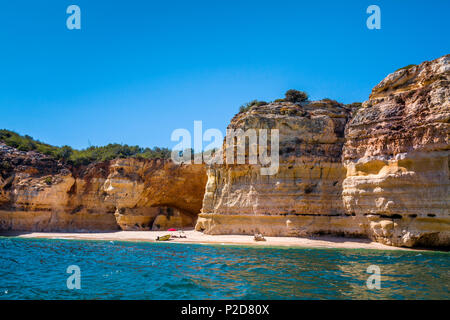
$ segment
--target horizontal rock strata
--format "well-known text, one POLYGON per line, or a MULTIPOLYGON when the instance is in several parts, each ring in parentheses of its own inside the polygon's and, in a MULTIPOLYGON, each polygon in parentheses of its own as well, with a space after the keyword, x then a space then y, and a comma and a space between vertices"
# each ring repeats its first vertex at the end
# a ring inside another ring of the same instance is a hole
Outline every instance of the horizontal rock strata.
POLYGON ((211 234, 252 234, 259 231, 268 236, 303 236, 319 232, 326 233, 338 233, 359 236, 361 231, 353 226, 342 228, 342 220, 345 216, 341 197, 342 183, 345 176, 345 169, 341 161, 342 147, 344 143, 344 129, 351 112, 348 108, 332 100, 323 100, 309 103, 297 104, 285 102, 257 106, 246 112, 238 114, 231 122, 229 129, 241 129, 245 131, 249 129, 278 129, 280 138, 280 165, 277 173, 273 175, 261 175, 260 165, 234 164, 212 165, 208 170, 208 178, 202 210, 196 228, 211 234))
POLYGON ((229 129, 280 129, 280 168, 274 176, 261 176, 258 165, 211 165, 208 169, 208 178, 202 210, 195 228, 211 234, 253 234, 259 232, 269 236, 306 236, 318 234, 331 234, 368 237, 376 241, 397 246, 450 247, 450 176, 449 172, 450 92, 450 55, 435 60, 395 71, 374 88, 369 100, 356 109, 327 100, 296 105, 285 102, 256 106, 232 119, 229 129))
POLYGON ((361 104, 344 105, 329 99, 294 104, 284 101, 255 105, 233 117, 228 130, 269 130, 268 153, 272 153, 270 129, 279 129, 279 165, 274 175, 261 174, 266 165, 249 163, 249 148, 245 153, 246 163, 238 164, 224 155, 224 163, 178 165, 169 160, 120 159, 75 168, 33 152, 24 153, 0 143, 0 230, 49 231, 139 230, 161 230, 192 227, 210 234, 248 234, 261 233, 267 236, 307 236, 328 234, 370 238, 381 243, 397 246, 450 247, 450 165, 449 161, 450 105, 450 54, 435 60, 401 69, 389 75, 374 88, 368 101, 361 104))
POLYGON ((177 165, 168 160, 117 159, 108 162, 98 163, 82 168, 71 168, 46 156, 33 152, 26 153, 0 144, 0 230, 47 231, 103 231, 120 229, 125 230, 143 230, 192 227, 201 208, 206 180, 205 168, 201 165, 177 165))
POLYGON ((411 246, 448 246, 450 242, 450 185, 449 164, 450 102, 450 55, 406 69, 399 70, 390 75, 374 88, 370 97, 347 126, 346 133, 347 141, 344 147, 343 157, 347 172, 343 185, 343 200, 346 212, 367 217, 366 233, 372 238, 385 244, 411 246))

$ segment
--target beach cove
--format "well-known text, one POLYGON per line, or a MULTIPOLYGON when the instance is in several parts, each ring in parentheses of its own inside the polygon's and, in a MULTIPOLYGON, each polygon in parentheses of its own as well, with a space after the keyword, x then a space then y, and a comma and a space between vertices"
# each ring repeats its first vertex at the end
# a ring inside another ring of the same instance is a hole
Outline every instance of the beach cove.
MULTIPOLYGON (((368 239, 327 236, 320 236, 307 238, 293 237, 265 237, 266 241, 254 241, 253 236, 245 235, 210 235, 194 230, 183 231, 187 238, 172 238, 164 243, 206 244, 231 245, 267 246, 284 247, 315 248, 357 249, 399 250, 413 250, 409 248, 394 247, 371 241, 368 239)), ((44 238, 49 239, 96 240, 146 242, 156 242, 156 238, 169 234, 178 236, 179 232, 175 231, 171 232, 165 231, 126 231, 78 233, 72 232, 22 232, 15 231, 11 232, 1 232, 0 236, 12 236, 21 238, 34 239, 44 238)))

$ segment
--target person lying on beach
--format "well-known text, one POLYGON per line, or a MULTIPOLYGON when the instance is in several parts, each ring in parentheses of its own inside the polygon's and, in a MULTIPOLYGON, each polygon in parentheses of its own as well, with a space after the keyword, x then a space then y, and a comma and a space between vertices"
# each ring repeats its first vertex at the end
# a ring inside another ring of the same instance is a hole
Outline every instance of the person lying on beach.
POLYGON ((172 238, 187 238, 187 237, 184 232, 184 231, 181 230, 178 235, 172 235, 172 238))
POLYGON ((262 234, 260 233, 258 233, 254 235, 254 240, 257 241, 266 241, 266 240, 262 234))

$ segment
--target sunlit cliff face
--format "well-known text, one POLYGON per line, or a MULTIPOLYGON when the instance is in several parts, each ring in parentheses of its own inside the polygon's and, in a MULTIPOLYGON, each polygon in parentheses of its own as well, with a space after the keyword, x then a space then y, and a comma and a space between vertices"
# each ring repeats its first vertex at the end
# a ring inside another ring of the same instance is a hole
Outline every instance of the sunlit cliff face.
POLYGON ((394 72, 374 88, 369 99, 358 110, 329 99, 301 103, 277 102, 255 106, 231 119, 229 129, 277 129, 279 133, 279 165, 276 175, 262 175, 259 164, 177 164, 169 160, 118 159, 74 168, 40 154, 20 151, 0 144, 0 230, 52 231, 135 230, 161 230, 192 227, 210 234, 252 234, 259 232, 267 236, 305 236, 325 234, 368 237, 376 241, 395 246, 450 246, 450 193, 449 154, 450 112, 450 55, 394 72))
POLYGON ((203 165, 182 166, 174 165, 170 160, 153 160, 119 159, 108 162, 98 163, 82 168, 68 168, 45 156, 35 153, 27 153, 18 151, 3 145, 0 155, 2 161, 16 162, 14 169, 7 173, 3 171, 0 205, 0 229, 5 230, 65 231, 124 230, 164 230, 171 227, 182 228, 191 227, 195 224, 196 216, 200 210, 206 181, 206 174, 203 165))
POLYGON ((392 73, 374 88, 370 97, 346 127, 346 142, 343 152, 343 159, 348 173, 343 184, 343 200, 346 211, 359 216, 365 216, 369 222, 365 226, 367 232, 373 239, 387 244, 412 246, 449 245, 450 214, 449 146, 450 118, 450 54, 438 59, 392 73))
POLYGON ((242 165, 230 166, 211 166, 208 170, 208 178, 202 212, 195 228, 213 234, 239 233, 250 234, 261 232, 267 235, 289 235, 304 236, 316 234, 330 234, 364 236, 386 244, 402 246, 450 246, 449 142, 450 96, 449 83, 450 59, 448 55, 438 59, 392 73, 374 88, 369 100, 358 110, 348 110, 342 105, 321 101, 299 106, 286 103, 270 104, 254 108, 233 118, 229 127, 251 128, 280 128, 281 166, 278 174, 266 177, 259 175, 255 166, 242 165))

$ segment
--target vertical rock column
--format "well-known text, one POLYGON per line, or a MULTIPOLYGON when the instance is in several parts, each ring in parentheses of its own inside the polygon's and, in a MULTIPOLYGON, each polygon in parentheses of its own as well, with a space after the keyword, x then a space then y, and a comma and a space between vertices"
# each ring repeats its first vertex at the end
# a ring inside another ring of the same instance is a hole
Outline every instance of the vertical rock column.
POLYGON ((343 200, 346 212, 368 220, 363 224, 366 232, 372 239, 387 244, 399 246, 450 246, 450 184, 449 165, 450 101, 450 55, 438 59, 392 73, 373 89, 370 99, 366 101, 347 126, 343 158, 348 172, 343 184, 343 200))
POLYGON ((360 235, 361 231, 354 218, 345 216, 341 200, 342 182, 345 177, 345 169, 341 162, 341 154, 344 141, 344 130, 350 111, 341 104, 331 100, 327 100, 294 104, 288 102, 274 103, 253 107, 248 111, 236 115, 232 120, 229 129, 241 129, 245 131, 249 129, 278 129, 280 138, 280 165, 277 173, 273 175, 261 175, 261 165, 239 164, 226 163, 213 165, 208 168, 208 178, 202 210, 195 229, 211 234, 253 234, 258 231, 268 236, 296 236, 323 233, 360 235))

